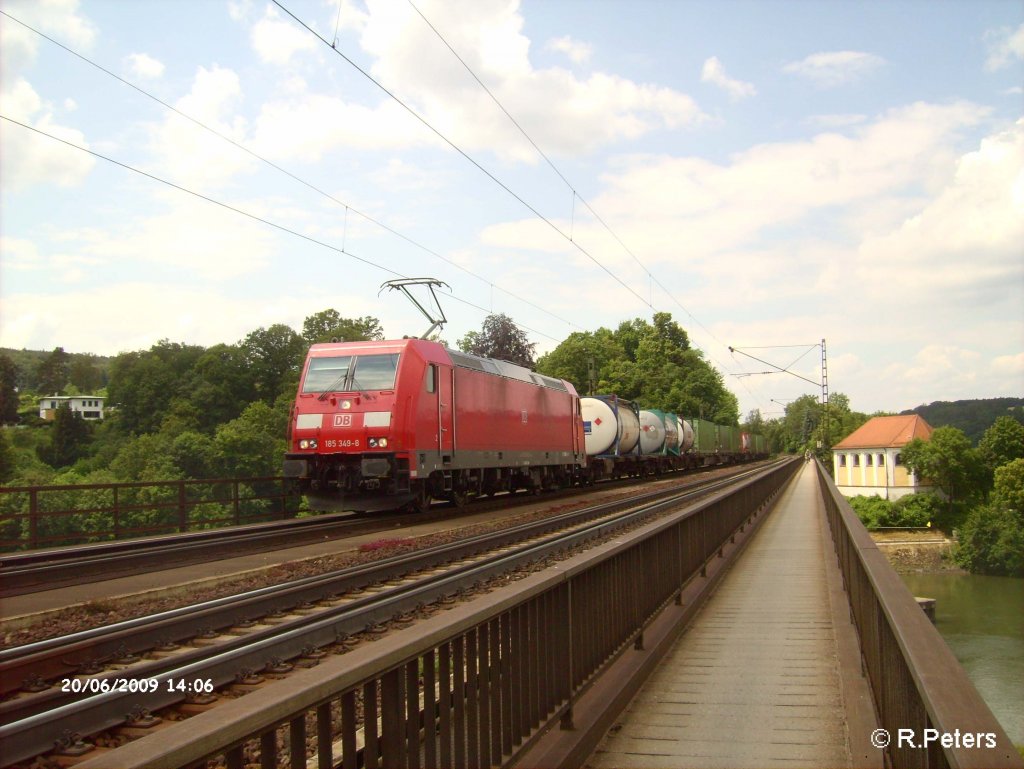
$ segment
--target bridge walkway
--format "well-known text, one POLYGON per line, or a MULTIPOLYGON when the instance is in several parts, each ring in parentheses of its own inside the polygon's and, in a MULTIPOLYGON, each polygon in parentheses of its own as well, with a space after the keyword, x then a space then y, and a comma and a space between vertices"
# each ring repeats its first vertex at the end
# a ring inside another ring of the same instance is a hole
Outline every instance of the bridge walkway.
POLYGON ((866 681, 861 675, 859 655, 813 464, 805 464, 731 571, 589 759, 589 767, 640 767, 844 766, 882 763, 881 754, 866 742, 875 726, 866 681))

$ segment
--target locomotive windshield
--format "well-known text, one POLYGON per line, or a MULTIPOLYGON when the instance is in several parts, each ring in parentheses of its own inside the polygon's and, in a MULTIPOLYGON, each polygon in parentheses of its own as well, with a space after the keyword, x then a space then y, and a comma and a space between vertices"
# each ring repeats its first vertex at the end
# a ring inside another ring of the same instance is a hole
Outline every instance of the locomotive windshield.
POLYGON ((371 355, 327 357, 314 357, 310 361, 302 387, 302 393, 327 393, 360 390, 385 390, 394 388, 400 353, 371 355))

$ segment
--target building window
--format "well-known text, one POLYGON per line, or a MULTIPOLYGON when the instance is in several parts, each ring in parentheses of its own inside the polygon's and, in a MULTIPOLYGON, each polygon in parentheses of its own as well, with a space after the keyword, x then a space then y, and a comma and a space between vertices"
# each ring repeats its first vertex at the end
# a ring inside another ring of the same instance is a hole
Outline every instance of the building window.
POLYGON ((860 455, 858 454, 854 454, 853 457, 853 467, 859 467, 860 465, 860 455))
POLYGON ((870 454, 869 453, 866 457, 866 466, 870 467, 874 465, 874 455, 870 454))
POLYGON ((844 468, 847 466, 847 458, 845 454, 840 454, 838 458, 839 462, 839 467, 844 468))
POLYGON ((879 454, 877 460, 877 464, 880 468, 885 466, 885 455, 883 454, 879 454))
POLYGON ((894 463, 897 467, 898 466, 903 464, 902 459, 902 455, 901 453, 897 453, 895 457, 894 463))

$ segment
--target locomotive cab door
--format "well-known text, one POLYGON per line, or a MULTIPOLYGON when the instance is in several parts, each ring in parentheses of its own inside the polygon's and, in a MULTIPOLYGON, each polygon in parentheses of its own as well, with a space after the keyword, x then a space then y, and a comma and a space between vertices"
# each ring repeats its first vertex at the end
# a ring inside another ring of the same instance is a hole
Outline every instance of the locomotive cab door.
POLYGON ((435 450, 441 463, 448 463, 452 461, 455 447, 454 424, 454 368, 432 363, 428 365, 426 376, 426 393, 431 405, 431 421, 434 427, 435 450))
POLYGON ((438 386, 438 422, 439 450, 443 463, 447 464, 451 463, 454 457, 455 445, 455 367, 437 366, 438 386))

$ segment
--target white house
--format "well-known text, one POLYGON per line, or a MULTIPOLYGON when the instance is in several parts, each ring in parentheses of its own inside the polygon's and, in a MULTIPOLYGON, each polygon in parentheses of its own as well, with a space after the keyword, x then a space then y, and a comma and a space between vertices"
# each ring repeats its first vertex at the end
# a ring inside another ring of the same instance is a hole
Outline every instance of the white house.
POLYGON ((51 420, 55 418, 57 409, 65 405, 69 405, 72 411, 80 414, 84 420, 100 420, 104 419, 103 407, 105 396, 90 395, 60 396, 55 395, 42 398, 39 405, 39 415, 41 419, 51 420))
POLYGON ((932 486, 926 486, 902 462, 901 451, 912 439, 919 438, 926 441, 931 437, 932 428, 921 416, 909 415, 878 417, 873 418, 833 447, 834 476, 837 488, 845 496, 872 495, 892 500, 920 491, 933 490, 932 486))

